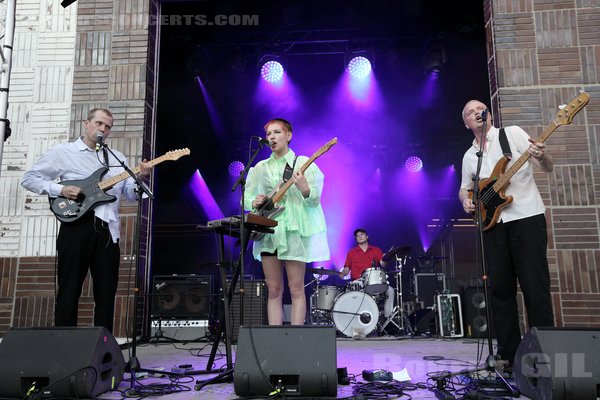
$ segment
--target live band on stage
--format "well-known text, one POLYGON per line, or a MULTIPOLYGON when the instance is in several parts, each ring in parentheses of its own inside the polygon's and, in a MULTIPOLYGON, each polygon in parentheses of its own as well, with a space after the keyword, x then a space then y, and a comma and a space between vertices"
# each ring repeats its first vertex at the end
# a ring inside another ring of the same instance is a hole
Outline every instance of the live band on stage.
MULTIPOLYGON (((462 315, 460 304, 452 304, 448 300, 451 296, 446 287, 447 273, 444 262, 448 257, 414 254, 412 247, 408 245, 397 245, 389 249, 381 258, 386 267, 373 260, 369 265, 365 265, 359 278, 355 279, 342 275, 341 269, 307 266, 306 271, 310 277, 305 284, 308 296, 306 325, 330 325, 335 327, 339 336, 357 339, 363 339, 368 336, 390 336, 439 335, 449 337, 463 336, 462 315), (391 301, 392 306, 387 314, 384 309, 384 303, 391 301)), ((198 226, 204 230, 211 230, 225 236, 240 237, 240 218, 238 214, 230 217, 208 221, 206 225, 198 226)), ((277 224, 276 220, 247 212, 245 220, 245 228, 247 232, 259 232, 270 235, 277 224)), ((247 324, 255 324, 256 320, 242 321, 247 324)), ((235 292, 239 297, 239 282, 235 292)), ((237 320, 239 316, 231 316, 232 320, 237 320)))

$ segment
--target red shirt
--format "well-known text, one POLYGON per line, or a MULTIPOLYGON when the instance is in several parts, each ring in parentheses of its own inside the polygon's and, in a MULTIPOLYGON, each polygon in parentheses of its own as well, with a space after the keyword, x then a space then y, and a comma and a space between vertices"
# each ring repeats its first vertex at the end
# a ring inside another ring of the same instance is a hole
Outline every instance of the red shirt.
POLYGON ((382 250, 378 247, 369 245, 365 252, 358 245, 348 252, 344 266, 349 268, 351 273, 351 280, 359 279, 363 271, 373 266, 373 260, 379 266, 383 256, 382 250))

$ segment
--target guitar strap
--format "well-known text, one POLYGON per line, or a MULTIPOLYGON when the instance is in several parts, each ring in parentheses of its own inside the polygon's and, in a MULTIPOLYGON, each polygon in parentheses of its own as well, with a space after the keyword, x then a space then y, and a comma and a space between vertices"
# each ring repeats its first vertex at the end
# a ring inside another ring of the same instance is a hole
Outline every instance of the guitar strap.
POLYGON ((503 154, 506 158, 510 160, 512 158, 512 154, 510 148, 504 128, 501 128, 499 134, 499 139, 503 154))
POLYGON ((105 167, 108 168, 109 168, 108 152, 107 152, 106 148, 102 147, 103 155, 105 163, 105 167))
POLYGON ((296 162, 298 156, 295 156, 292 167, 291 168, 287 162, 284 170, 283 175, 282 179, 284 181, 282 182, 286 182, 292 177, 296 162))

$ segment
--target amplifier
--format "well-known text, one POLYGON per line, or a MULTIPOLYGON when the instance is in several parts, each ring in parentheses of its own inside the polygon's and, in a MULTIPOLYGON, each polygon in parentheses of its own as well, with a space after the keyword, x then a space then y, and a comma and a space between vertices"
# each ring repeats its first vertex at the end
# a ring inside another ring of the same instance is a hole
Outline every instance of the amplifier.
POLYGON ((415 294, 418 298, 419 301, 423 303, 423 308, 431 308, 434 304, 436 295, 442 293, 446 288, 445 273, 418 273, 414 275, 414 282, 415 294))
POLYGON ((207 336, 209 320, 151 320, 151 337, 163 337, 183 341, 193 341, 207 336))
POLYGON ((212 296, 212 276, 183 275, 156 275, 153 280, 151 318, 154 319, 166 319, 181 320, 185 319, 198 320, 206 320, 211 314, 211 307, 214 302, 212 296))
MULTIPOLYGON (((259 326, 268 324, 267 313, 267 287, 264 280, 244 280, 244 286, 245 290, 244 301, 243 326, 259 326)), ((232 343, 237 343, 240 321, 241 297, 239 291, 239 280, 232 299, 229 316, 230 316, 230 325, 231 329, 230 336, 232 343)), ((226 286, 228 291, 231 284, 229 279, 226 286)))

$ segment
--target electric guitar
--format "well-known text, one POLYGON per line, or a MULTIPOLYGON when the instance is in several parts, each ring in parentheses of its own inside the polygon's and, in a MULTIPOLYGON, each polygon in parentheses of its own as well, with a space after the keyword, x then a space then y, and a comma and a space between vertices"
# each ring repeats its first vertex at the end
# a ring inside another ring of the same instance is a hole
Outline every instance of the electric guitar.
MULTIPOLYGON (((282 212, 286 208, 283 206, 278 204, 293 183, 293 179, 290 179, 286 182, 280 182, 274 191, 274 194, 270 195, 254 212, 254 214, 271 219, 273 219, 282 212)), ((324 145, 309 158, 299 169, 304 173, 307 168, 319 157, 330 149, 334 145, 337 143, 337 136, 324 145)), ((264 237, 265 233, 255 232, 251 234, 251 240, 259 240, 264 237)))
MULTIPOLYGON (((81 193, 76 200, 68 199, 62 196, 54 197, 49 197, 50 208, 58 220, 65 223, 76 221, 101 204, 116 201, 116 196, 104 193, 118 183, 131 176, 125 171, 106 180, 102 181, 102 177, 108 172, 108 168, 103 167, 98 169, 87 178, 80 180, 63 181, 59 184, 66 186, 76 186, 82 189, 81 193)), ((190 154, 190 150, 186 148, 184 149, 171 151, 160 157, 154 159, 148 162, 152 166, 168 160, 177 160, 182 157, 190 154)), ((140 167, 135 167, 132 171, 136 174, 140 172, 140 167)))
MULTIPOLYGON (((531 153, 525 152, 514 163, 507 171, 506 169, 509 159, 503 156, 495 166, 489 178, 483 179, 479 182, 479 201, 474 201, 475 206, 480 208, 481 213, 482 223, 485 232, 491 229, 496 225, 499 218, 501 210, 507 206, 513 201, 513 197, 504 195, 506 188, 509 184, 512 177, 531 157, 531 153)), ((590 97, 588 93, 583 92, 558 112, 556 117, 553 122, 549 125, 539 138, 535 139, 535 142, 544 143, 549 137, 559 126, 571 124, 574 116, 586 106, 590 97)), ((476 212, 471 213, 477 224, 476 212)), ((472 199, 473 192, 471 191, 468 196, 472 199)))

